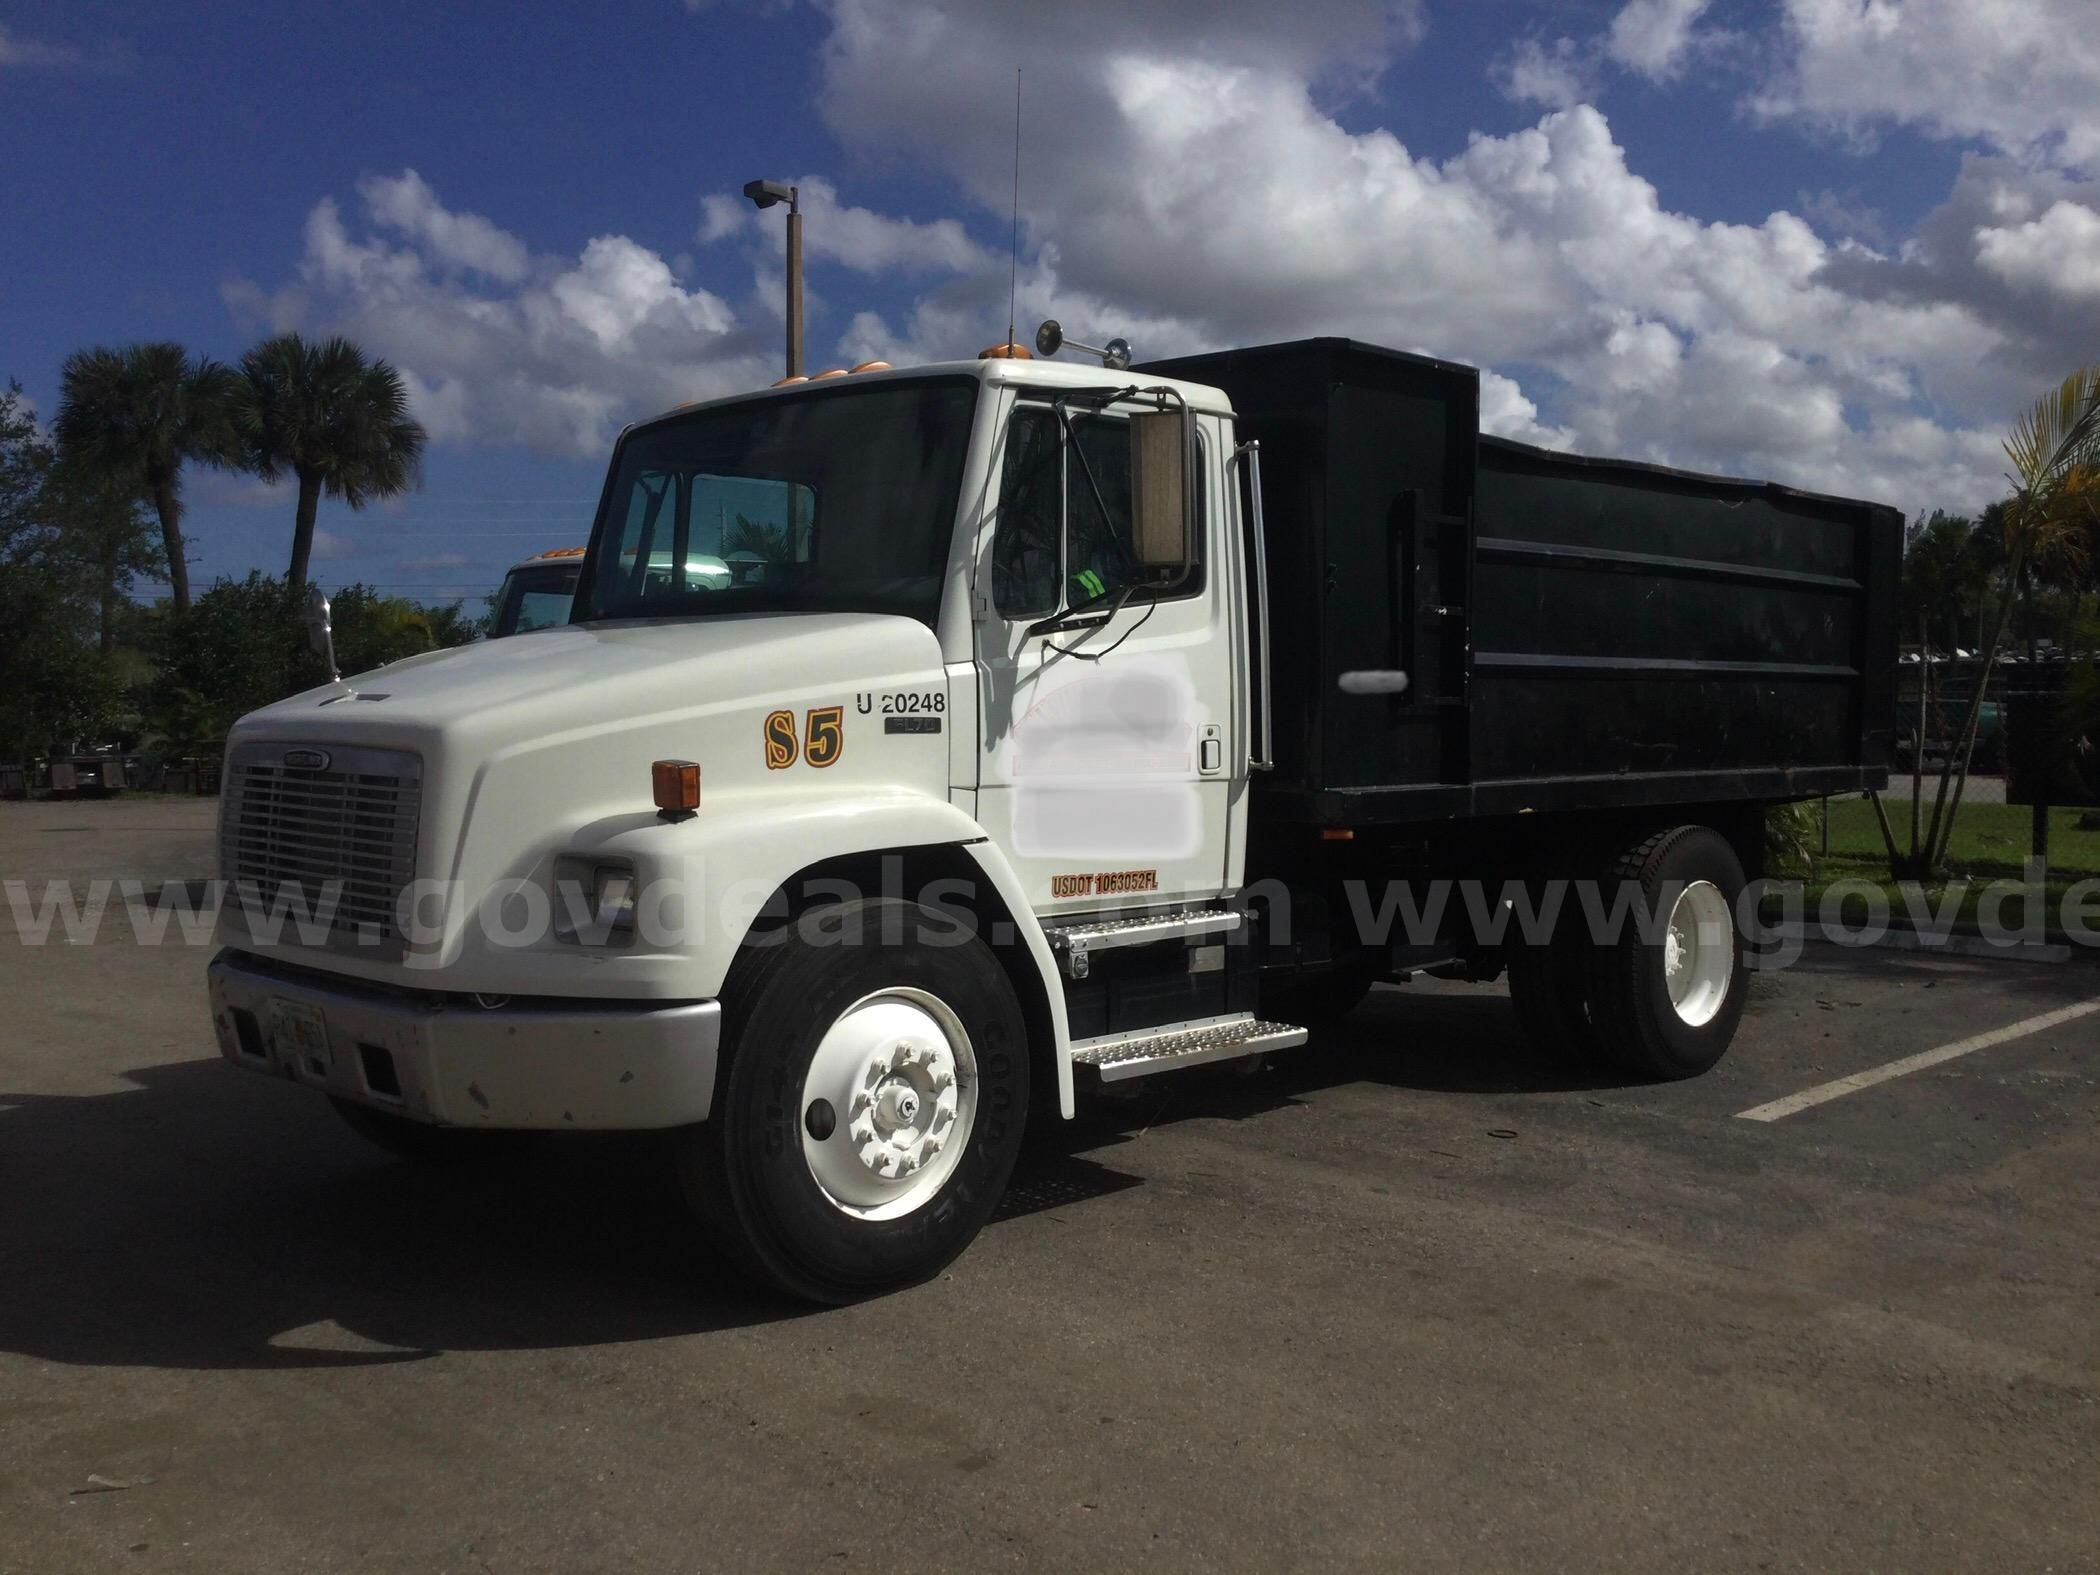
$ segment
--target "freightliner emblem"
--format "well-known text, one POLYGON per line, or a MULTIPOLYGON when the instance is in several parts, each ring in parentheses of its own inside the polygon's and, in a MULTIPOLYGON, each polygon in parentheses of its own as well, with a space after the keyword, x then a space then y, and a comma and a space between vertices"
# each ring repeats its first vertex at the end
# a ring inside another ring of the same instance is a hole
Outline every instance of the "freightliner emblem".
POLYGON ((330 763, 331 756, 323 750, 301 748, 286 751, 282 758, 284 766, 290 769, 316 771, 326 769, 330 763))

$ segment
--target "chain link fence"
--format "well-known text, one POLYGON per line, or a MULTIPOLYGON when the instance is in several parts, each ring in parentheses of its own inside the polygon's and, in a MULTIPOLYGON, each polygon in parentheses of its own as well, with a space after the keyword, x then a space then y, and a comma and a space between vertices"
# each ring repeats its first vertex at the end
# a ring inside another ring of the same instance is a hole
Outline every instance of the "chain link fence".
MULTIPOLYGON (((1898 849, 1911 848, 1914 826, 1929 827, 1950 761, 1958 772, 1962 731, 1979 682, 1985 684, 1968 771, 1947 846, 1947 865, 1956 873, 2022 874, 2034 859, 2044 860, 2051 878, 2100 874, 2100 752, 2073 721, 2066 699, 2091 672, 2091 663, 2046 656, 2004 659, 1985 677, 1981 660, 1906 661, 1899 667, 1889 786, 1879 795, 1898 849)), ((1862 861, 1886 860, 1886 844, 1873 805, 1861 796, 1828 800, 1817 812, 1818 857, 1862 861)))

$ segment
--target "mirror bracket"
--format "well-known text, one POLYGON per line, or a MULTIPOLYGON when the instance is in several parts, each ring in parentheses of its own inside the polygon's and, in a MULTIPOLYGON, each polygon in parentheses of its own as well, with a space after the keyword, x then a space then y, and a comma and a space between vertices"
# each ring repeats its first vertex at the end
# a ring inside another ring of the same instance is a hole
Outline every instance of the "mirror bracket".
POLYGON ((330 683, 342 683, 342 676, 338 667, 332 637, 331 609, 329 599, 318 585, 309 585, 304 612, 304 618, 310 649, 326 663, 330 683))

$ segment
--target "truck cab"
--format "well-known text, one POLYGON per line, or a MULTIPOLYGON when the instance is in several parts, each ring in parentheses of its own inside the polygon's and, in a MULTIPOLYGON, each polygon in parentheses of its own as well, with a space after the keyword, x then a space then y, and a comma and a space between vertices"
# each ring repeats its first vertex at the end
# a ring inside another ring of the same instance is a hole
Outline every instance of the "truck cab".
MULTIPOLYGON (((1734 919, 1764 802, 1861 783, 1887 756, 1874 667, 1885 572, 1863 545, 1857 582, 1717 558, 1700 573, 1814 596, 1827 644, 1857 639, 1856 701, 1826 738, 1794 720, 1771 765, 1655 748, 1633 699, 1610 737, 1489 747, 1468 709, 1493 692, 1498 720, 1560 706, 1552 655, 1518 654, 1493 690, 1464 605, 1492 571, 1472 538, 1478 377, 1468 369, 1318 340, 1279 378, 1258 358, 1245 389, 1373 387, 1346 422, 1265 410, 1282 473, 1265 494, 1260 455, 1219 378, 1030 358, 1013 346, 969 362, 832 374, 675 410, 621 434, 565 622, 518 638, 425 655, 294 696, 243 718, 228 741, 221 824, 223 949, 209 971, 213 1017, 227 1059, 324 1092, 361 1132, 402 1152, 457 1147, 481 1130, 675 1129, 683 1195, 724 1252, 795 1295, 843 1301, 936 1273, 995 1208, 1030 1117, 1071 1116, 1079 1088, 1292 1047, 1377 980, 1432 966, 1490 979, 1509 960, 1528 1026, 1588 1048, 1622 1043, 1650 1075, 1688 1076, 1724 1051, 1743 1003, 1743 946, 1734 919), (1458 873, 1524 882, 1607 872, 1657 908, 1659 927, 1623 940, 1486 934, 1498 909, 1454 910, 1423 933, 1388 934, 1350 890, 1458 873), (1263 497, 1289 501, 1288 540, 1269 539, 1263 497), (1470 763, 1507 759, 1506 778, 1480 782, 1470 763), (1352 481, 1318 479, 1356 453, 1352 481), (1299 686, 1279 708, 1271 669, 1299 686)), ((1768 712, 1777 693, 1755 663, 1612 658, 1618 624, 1567 660, 1618 685, 1668 682, 1697 716, 1768 712)), ((1685 576, 1694 556, 1521 543, 1514 525, 1492 538, 1538 606, 1587 605, 1591 574, 1685 576)), ((1766 504, 1882 550, 1882 516, 1773 497, 1766 504)), ((1756 552, 1791 552, 1790 514, 1750 542, 1756 552)), ((1829 664, 1800 679, 1838 697, 1849 669, 1829 664)), ((1539 618, 1514 617, 1498 640, 1537 639, 1539 618)), ((1736 640, 1725 610, 1693 632, 1736 640)))
POLYGON ((1236 928, 1259 697, 1243 631, 1256 614, 1229 404, 1214 387, 1045 361, 997 358, 840 377, 689 407, 632 428, 620 438, 567 621, 533 636, 426 656, 293 697, 243 719, 229 740, 222 830, 226 949, 211 970, 215 1017, 228 1058, 322 1088, 366 1131, 408 1147, 458 1128, 691 1128, 694 1203, 779 1280, 823 1296, 923 1272, 926 1255, 853 1270, 854 1241, 780 1244, 767 1224, 778 1180, 745 1177, 774 1141, 809 1161, 788 1191, 850 1226, 936 1215, 972 1229, 998 1193, 1031 1102, 1071 1112, 1076 1056, 1139 1067, 1166 1028, 1218 1050, 1286 1040, 1255 1021, 1252 976, 1223 967, 1222 939, 1236 928), (781 1126, 741 1080, 778 1076, 803 1084, 781 1126), (1161 953, 1126 975, 1099 961, 1119 948, 1161 953), (691 791, 664 802, 655 785, 669 775, 691 791))
POLYGON ((493 602, 489 638, 501 638, 567 622, 586 549, 580 546, 551 549, 523 560, 509 570, 493 602))

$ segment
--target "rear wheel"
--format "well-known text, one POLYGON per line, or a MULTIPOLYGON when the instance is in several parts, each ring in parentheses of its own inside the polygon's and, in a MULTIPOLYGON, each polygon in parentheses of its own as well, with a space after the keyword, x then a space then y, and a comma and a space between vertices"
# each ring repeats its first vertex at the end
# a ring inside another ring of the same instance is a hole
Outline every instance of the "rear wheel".
POLYGON ((1028 1091, 1026 1035, 1019 1004, 1000 964, 980 939, 956 937, 947 919, 914 903, 859 901, 805 916, 749 958, 726 997, 729 1058, 710 1118, 682 1139, 680 1173, 688 1200, 719 1245, 773 1285, 809 1300, 840 1302, 926 1279, 952 1261, 983 1226, 1005 1187, 1022 1140, 1028 1091))
POLYGON ((1681 826, 1652 835, 1621 853, 1611 867, 1606 893, 1608 906, 1615 886, 1631 895, 1625 929, 1614 942, 1593 945, 1590 977, 1592 1012, 1606 1049, 1631 1071, 1668 1080, 1695 1076, 1711 1068, 1727 1050, 1743 1011, 1749 981, 1744 942, 1734 920, 1746 878, 1733 848, 1717 833, 1705 827, 1681 826))

